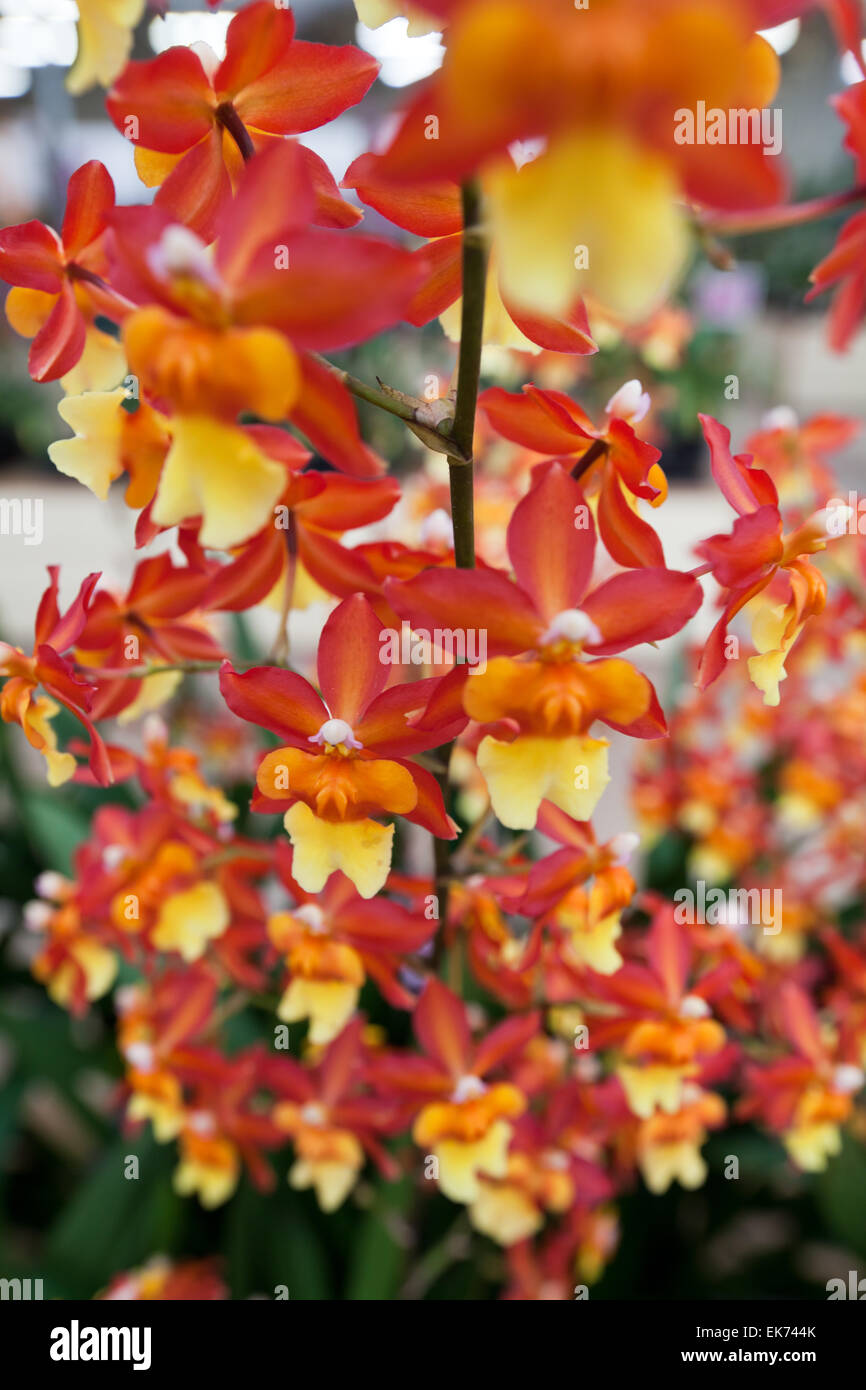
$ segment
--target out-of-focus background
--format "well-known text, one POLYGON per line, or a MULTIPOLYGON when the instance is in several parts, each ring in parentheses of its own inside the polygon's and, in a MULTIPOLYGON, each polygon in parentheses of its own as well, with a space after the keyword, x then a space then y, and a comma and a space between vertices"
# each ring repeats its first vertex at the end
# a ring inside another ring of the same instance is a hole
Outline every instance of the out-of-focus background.
MULTIPOLYGON (((150 1185, 108 1185, 99 1177, 123 1150, 109 1101, 118 1066, 111 1032, 99 1013, 72 1026, 29 979, 19 948, 0 940, 0 1121, 1 1273, 39 1261, 55 1297, 91 1296, 116 1270, 161 1248, 226 1255, 235 1298, 268 1287, 268 1251, 282 1230, 304 1252, 309 1232, 246 1190, 223 1212, 207 1215, 169 1191, 169 1155, 153 1152, 150 1185), (271 1230, 254 1250, 248 1232, 271 1230)), ((653 396, 652 437, 663 449, 671 496, 654 517, 671 567, 691 567, 695 542, 730 525, 731 513, 711 481, 696 415, 705 410, 730 426, 736 449, 772 410, 801 418, 829 411, 866 419, 866 335, 840 358, 825 347, 825 303, 803 304, 809 271, 830 249, 841 218, 734 241, 735 269, 721 272, 698 256, 677 303, 641 335, 602 334, 598 357, 570 359, 486 352, 485 378, 516 389, 527 379, 573 392, 592 414, 628 378, 639 377, 653 396)), ((823 1242, 851 1237, 844 1175, 831 1186, 756 1189, 748 1198, 717 1179, 699 1193, 635 1194, 623 1204, 624 1245, 598 1296, 821 1296, 823 1242)), ((88 158, 104 161, 123 204, 149 199, 135 173, 132 148, 105 117, 101 90, 73 100, 63 85, 76 46, 74 0, 0 0, 0 223, 39 219, 59 226, 68 175, 88 158)), ((51 467, 46 446, 69 433, 56 412, 60 386, 36 386, 26 374, 27 345, 0 320, 0 498, 43 498, 45 535, 37 546, 16 535, 0 535, 0 634, 27 646, 48 563, 62 565, 62 597, 69 599, 88 570, 101 569, 108 584, 124 584, 134 564, 133 519, 118 489, 105 504, 51 467)), ((781 25, 770 38, 783 57, 783 153, 798 199, 848 188, 853 174, 828 97, 858 77, 854 64, 842 60, 823 16, 781 25)), ((353 159, 371 146, 408 86, 433 70, 442 55, 436 36, 409 40, 399 19, 374 32, 359 26, 350 0, 294 0, 298 36, 308 40, 358 43, 382 61, 382 76, 362 104, 304 140, 327 161, 338 182, 353 159)), ((4 787, 0 804, 0 931, 8 939, 40 867, 66 868, 93 806, 85 790, 50 796, 32 780, 25 746, 2 729, 4 787)), ((456 352, 435 322, 423 330, 399 329, 341 358, 358 375, 420 394, 431 374, 448 381, 456 352)), ((166 15, 141 24, 132 56, 145 59, 177 42, 205 41, 219 53, 234 6, 212 12, 194 0, 171 0, 166 15)), ((354 1297, 344 1218, 323 1222, 310 1211, 317 1234, 315 1268, 298 1254, 317 1297, 354 1297)), ((364 433, 401 476, 436 464, 398 422, 363 407, 364 433)), ((625 750, 617 779, 599 808, 598 831, 612 834, 629 821, 625 750)), ((863 441, 836 460, 844 495, 863 475, 863 441)), ((325 608, 320 605, 293 618, 293 642, 311 644, 325 608)), ((472 1297, 471 1274, 462 1267, 440 1281, 438 1297, 472 1297)), ((417 542, 416 524, 404 506, 377 533, 417 542)), ((268 646, 275 615, 260 614, 251 623, 252 640, 268 646)), ((657 653, 643 663, 663 691, 672 674, 657 653)), ((369 211, 366 228, 402 236, 369 211)), ((366 1228, 367 1260, 375 1259, 375 1223, 366 1228)))

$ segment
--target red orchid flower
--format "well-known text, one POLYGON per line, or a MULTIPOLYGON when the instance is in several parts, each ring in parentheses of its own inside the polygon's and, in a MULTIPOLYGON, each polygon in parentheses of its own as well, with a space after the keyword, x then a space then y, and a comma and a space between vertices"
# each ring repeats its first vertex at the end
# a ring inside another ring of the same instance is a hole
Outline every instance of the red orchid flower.
POLYGON ((612 975, 591 974, 593 999, 601 1002, 602 1012, 588 1017, 588 1037, 591 1050, 618 1047, 622 1056, 616 1071, 633 1114, 647 1120, 657 1106, 671 1115, 677 1112, 684 1101, 684 1085, 701 1075, 703 1066, 726 1046, 725 1030, 713 1017, 710 1001, 730 987, 733 970, 725 964, 694 979, 699 954, 687 929, 676 921, 674 904, 661 901, 645 938, 646 965, 631 958, 612 975))
POLYGON ((579 484, 556 461, 536 467, 530 490, 517 505, 508 528, 507 543, 515 580, 498 571, 431 569, 405 582, 385 584, 386 598, 417 629, 462 629, 467 612, 486 637, 488 660, 484 671, 461 667, 445 678, 430 704, 431 718, 459 709, 482 725, 495 725, 510 741, 487 734, 477 755, 498 819, 511 829, 533 828, 542 799, 549 799, 577 820, 587 820, 607 784, 606 744, 586 736, 596 718, 636 737, 658 737, 664 730, 664 719, 651 683, 625 660, 585 660, 613 655, 641 641, 653 641, 678 631, 700 604, 699 586, 692 576, 658 567, 621 573, 588 593, 595 555, 595 525, 579 484))
MULTIPOLYGON (((360 440, 353 400, 335 373, 312 354, 350 345, 391 325, 403 315, 420 273, 409 252, 372 237, 308 228, 314 190, 295 146, 282 143, 255 158, 244 170, 237 193, 220 218, 216 245, 212 252, 161 208, 123 208, 114 214, 116 257, 112 277, 138 307, 123 328, 130 369, 138 378, 143 395, 171 410, 175 447, 164 465, 153 514, 158 524, 174 524, 186 502, 196 457, 180 470, 177 435, 194 430, 188 442, 194 457, 201 453, 198 423, 203 416, 228 427, 242 410, 276 422, 289 417, 327 459, 345 472, 367 475, 383 471, 383 464, 360 440)), ((263 463, 246 469, 246 492, 266 500, 269 513, 286 484, 281 468, 263 463)), ((244 497, 217 498, 228 516, 244 511, 244 497)), ((234 431, 227 455, 242 447, 234 431)), ((211 489, 219 486, 220 469, 212 469, 211 489)), ((229 541, 247 539, 254 527, 229 541)), ((204 479, 196 487, 208 494, 204 479)))
POLYGON ((738 1105, 740 1118, 759 1118, 780 1135, 792 1160, 805 1172, 822 1171, 829 1157, 839 1152, 841 1145, 840 1127, 851 1114, 854 1096, 866 1082, 852 1038, 846 1039, 847 1049, 833 1043, 822 1028, 815 1006, 804 990, 792 981, 786 980, 771 1003, 778 1032, 794 1051, 788 1056, 764 1065, 747 1065, 745 1073, 749 1093, 738 1105))
POLYGON ((637 381, 627 383, 608 401, 606 422, 597 429, 583 410, 564 393, 525 385, 521 396, 493 387, 482 393, 478 402, 494 429, 505 438, 537 452, 561 459, 575 459, 572 471, 588 491, 599 491, 597 522, 602 540, 613 560, 626 567, 652 567, 665 565, 662 544, 653 528, 639 517, 625 495, 646 499, 655 507, 665 500, 668 485, 659 463, 661 451, 639 439, 634 428, 649 408, 649 397, 637 381))
POLYGON ((361 1019, 354 1019, 329 1046, 317 1064, 303 1067, 292 1059, 271 1057, 266 1069, 267 1083, 279 1098, 273 1108, 273 1120, 283 1134, 292 1138, 296 1157, 288 1178, 292 1187, 302 1190, 313 1187, 322 1210, 331 1211, 340 1206, 354 1185, 368 1154, 383 1174, 393 1180, 400 1170, 380 1142, 382 1137, 395 1133, 401 1126, 400 1114, 392 1101, 366 1093, 361 1089, 365 1076, 361 1019))
POLYGON ((60 234, 37 220, 0 230, 0 277, 14 287, 7 298, 6 309, 11 325, 26 336, 35 336, 30 350, 29 369, 34 381, 54 381, 69 372, 81 358, 89 325, 99 313, 116 318, 123 310, 123 300, 102 280, 106 269, 105 236, 115 199, 114 185, 105 167, 96 160, 84 164, 69 179, 65 214, 60 234))
MULTIPOLYGON (((206 45, 173 47, 148 62, 129 62, 105 99, 108 113, 117 128, 136 145, 136 167, 146 185, 159 184, 156 204, 208 241, 239 177, 244 159, 277 140, 325 125, 362 98, 377 75, 378 63, 366 53, 348 45, 341 48, 294 40, 295 19, 289 8, 278 8, 269 0, 259 0, 234 16, 226 33, 226 56, 221 63, 206 45)), ((314 220, 325 226, 346 227, 358 221, 357 211, 343 201, 323 160, 301 145, 299 153, 316 189, 314 220)))
POLYGON ((204 625, 201 612, 209 577, 186 567, 176 567, 167 553, 139 562, 125 596, 119 597, 101 589, 92 602, 84 627, 76 643, 76 658, 82 666, 92 668, 92 677, 99 687, 99 718, 113 717, 131 704, 141 692, 134 687, 141 684, 121 673, 149 660, 157 665, 221 659, 224 651, 204 625), (121 671, 119 679, 112 681, 109 671, 121 671))
POLYGON ((517 911, 533 916, 547 912, 571 891, 593 875, 615 866, 624 866, 638 843, 638 837, 628 832, 618 834, 605 844, 599 844, 591 823, 576 821, 550 802, 542 802, 537 823, 539 832, 558 842, 562 846, 531 865, 524 891, 517 905, 517 911))
POLYGON ((51 722, 61 705, 70 711, 90 735, 90 769, 98 782, 103 786, 112 782, 112 774, 104 743, 88 716, 96 694, 96 686, 79 678, 65 653, 75 646, 86 624, 99 574, 94 572, 83 581, 76 598, 63 615, 58 605, 59 566, 48 566, 50 582, 41 599, 36 619, 34 653, 30 656, 6 643, 0 643, 0 676, 6 678, 0 696, 0 714, 4 721, 20 723, 28 740, 46 759, 49 784, 60 785, 75 773, 75 757, 59 751, 51 722), (46 695, 37 694, 40 686, 46 695))
POLYGON ((266 755, 258 768, 256 810, 285 812, 284 822, 294 847, 293 876, 306 892, 317 893, 335 870, 342 870, 365 899, 376 895, 389 872, 394 827, 380 825, 372 817, 398 813, 442 838, 453 839, 457 832, 446 812, 435 777, 408 758, 448 741, 456 729, 453 715, 422 730, 412 727, 408 716, 426 706, 433 681, 386 687, 390 673, 381 638, 385 631, 365 598, 358 594, 340 604, 325 624, 318 648, 318 675, 322 696, 300 675, 271 667, 258 667, 238 675, 227 662, 221 672, 221 691, 232 712, 277 734, 286 745, 266 755))
MULTIPOLYGON (((813 287, 806 296, 807 301, 832 288, 836 289, 829 315, 828 333, 830 346, 840 352, 847 348, 866 314, 866 210, 856 213, 845 222, 830 253, 815 267, 810 276, 813 287)), ((848 128, 844 143, 855 159, 855 177, 861 185, 866 179, 866 79, 830 99, 831 103, 848 128)), ((853 51, 860 53, 859 42, 853 51)))
POLYGON ((731 455, 729 431, 711 416, 698 416, 710 450, 712 473, 725 497, 738 514, 730 535, 714 535, 695 548, 706 562, 705 571, 711 573, 726 592, 723 613, 707 641, 700 663, 697 684, 703 690, 719 677, 727 662, 728 623, 747 603, 769 587, 777 575, 789 584, 776 607, 769 598, 754 620, 753 633, 759 655, 748 660, 751 678, 764 694, 765 704, 779 704, 778 682, 784 678, 784 660, 807 618, 822 611, 826 598, 826 581, 805 557, 825 548, 830 531, 827 520, 820 512, 789 535, 784 534, 776 487, 766 471, 752 466, 752 455, 731 455))
POLYGON ((389 1054, 372 1058, 368 1071, 374 1085, 396 1090, 413 1099, 417 1117, 412 1131, 415 1142, 438 1159, 438 1180, 442 1191, 454 1201, 469 1202, 479 1197, 479 1173, 500 1177, 505 1174, 513 1120, 526 1109, 526 1097, 510 1082, 484 1082, 486 1077, 527 1044, 540 1028, 538 1013, 512 1016, 475 1043, 472 1038, 463 1001, 435 978, 429 981, 413 1013, 413 1029, 425 1056, 389 1054))

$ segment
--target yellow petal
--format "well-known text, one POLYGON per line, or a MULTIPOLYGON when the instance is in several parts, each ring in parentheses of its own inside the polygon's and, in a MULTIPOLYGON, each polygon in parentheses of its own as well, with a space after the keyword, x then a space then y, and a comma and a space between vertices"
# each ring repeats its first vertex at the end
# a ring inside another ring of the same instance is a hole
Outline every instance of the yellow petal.
POLYGON ((580 962, 587 965, 598 974, 607 975, 615 974, 622 964, 622 959, 614 943, 620 937, 622 930, 617 912, 586 928, 573 931, 568 940, 568 949, 580 962))
POLYGON ((5 303, 5 312, 8 322, 14 331, 27 338, 35 337, 46 321, 53 309, 58 297, 56 294, 29 288, 16 286, 9 291, 5 303))
POLYGON ((471 1223, 479 1231, 503 1246, 508 1246, 532 1236, 540 1230, 544 1223, 543 1215, 538 1208, 520 1188, 494 1184, 481 1184, 479 1195, 470 1210, 471 1223))
POLYGON ((643 1119, 649 1119, 657 1105, 668 1114, 675 1114, 681 1107, 684 1076, 681 1068, 659 1065, 651 1065, 643 1067, 621 1064, 616 1071, 625 1091, 629 1106, 633 1113, 643 1119))
POLYGON ((151 1122, 155 1140, 160 1143, 169 1142, 176 1138, 183 1126, 184 1118, 183 1110, 171 1102, 136 1091, 131 1097, 127 1106, 127 1118, 134 1123, 145 1121, 151 1122))
POLYGON ((763 693, 765 705, 775 707, 780 703, 779 683, 786 678, 785 660, 801 629, 802 625, 787 633, 789 618, 787 606, 764 603, 758 607, 752 621, 752 638, 759 655, 750 657, 747 662, 749 676, 753 684, 763 693))
POLYGON ((656 1194, 664 1193, 676 1179, 685 1188, 693 1190, 703 1185, 707 1175, 707 1167, 696 1144, 685 1141, 653 1145, 641 1154, 639 1164, 645 1182, 650 1191, 656 1194))
POLYGON ((826 1169, 829 1157, 834 1156, 841 1151, 841 1138, 839 1127, 831 1123, 822 1123, 791 1129, 782 1136, 784 1145, 792 1159, 803 1172, 820 1172, 826 1169))
POLYGON ((124 348, 118 339, 90 324, 86 331, 84 352, 76 365, 60 381, 65 393, 70 396, 77 396, 84 392, 109 391, 121 381, 127 373, 124 348))
POLYGON ((138 681, 139 688, 132 703, 123 710, 117 717, 120 724, 130 723, 145 714, 159 707, 170 699, 182 679, 183 672, 156 672, 138 681))
POLYGON ((144 13, 145 0, 78 0, 78 53, 74 64, 66 78, 67 89, 74 95, 78 95, 95 85, 110 86, 126 64, 132 48, 132 31, 144 13))
POLYGON ((466 1141, 455 1139, 443 1139, 433 1146, 433 1153, 438 1158, 439 1174, 438 1181, 442 1192, 454 1202, 475 1203, 481 1195, 481 1185, 478 1178, 479 1172, 495 1178, 504 1177, 507 1169, 507 1155, 513 1127, 504 1120, 495 1120, 480 1140, 466 1141))
POLYGON ((329 1160, 319 1160, 297 1159, 289 1174, 288 1181, 295 1190, 314 1188, 319 1206, 324 1212, 332 1212, 340 1206, 353 1188, 363 1161, 363 1155, 360 1150, 357 1165, 329 1160))
POLYGON ((286 484, 285 468, 267 457, 240 429, 205 416, 174 416, 172 423, 172 443, 162 471, 153 509, 153 519, 160 525, 171 526, 200 515, 204 518, 199 540, 204 547, 225 548, 238 544, 265 526, 286 484))
POLYGON ((50 720, 59 712, 59 705, 45 697, 40 697, 29 706, 25 717, 27 725, 35 732, 41 742, 39 749, 46 762, 46 772, 48 784, 53 788, 64 784, 74 776, 77 765, 75 757, 71 754, 59 751, 57 747, 57 737, 50 720))
POLYGON ((286 813, 284 823, 294 848, 292 875, 304 891, 314 893, 321 891, 332 872, 341 871, 353 882, 362 898, 371 898, 383 887, 390 871, 394 826, 382 826, 371 820, 336 822, 320 819, 303 803, 299 802, 286 813))
POLYGON ((163 903, 152 936, 153 943, 159 950, 175 950, 188 962, 201 958, 209 941, 222 935, 229 923, 230 915, 224 896, 216 883, 202 882, 189 889, 172 895, 163 903))
POLYGON ((290 1023, 310 1019, 309 1041, 316 1045, 324 1045, 331 1041, 339 1034, 354 1012, 358 1001, 359 991, 357 987, 347 982, 339 981, 306 979, 298 977, 292 980, 284 994, 277 1009, 277 1016, 282 1022, 290 1023))
POLYGON ((159 151, 148 150, 141 146, 136 146, 134 154, 135 167, 141 181, 146 187, 156 187, 162 184, 179 162, 185 152, 178 154, 172 154, 159 151))
POLYGON ((511 744, 486 736, 479 746, 477 761, 488 787, 494 812, 501 823, 510 829, 531 829, 535 826, 541 800, 548 799, 577 820, 589 820, 609 780, 607 768, 607 741, 576 736, 562 739, 520 734, 511 744))
POLYGON ((202 1206, 208 1209, 213 1209, 224 1203, 232 1195, 239 1179, 239 1170, 235 1167, 210 1166, 188 1158, 181 1161, 174 1173, 173 1180, 174 1190, 180 1195, 189 1195, 196 1193, 202 1206))
POLYGON ((676 202, 679 189, 667 164, 659 155, 641 148, 621 132, 596 130, 570 135, 552 143, 540 157, 516 170, 510 160, 501 163, 486 182, 503 293, 509 301, 541 313, 563 315, 579 294, 589 294, 605 308, 631 321, 644 319, 665 299, 685 267, 688 250, 687 220, 676 202))
POLYGON ((48 446, 48 454, 58 471, 84 484, 101 500, 105 500, 111 483, 123 470, 121 454, 122 435, 126 416, 121 403, 127 398, 123 386, 111 391, 89 391, 79 395, 69 395, 58 403, 58 412, 65 423, 73 429, 76 438, 57 441, 48 446))
POLYGON ((408 37, 416 37, 439 31, 442 27, 442 21, 425 14, 422 8, 411 3, 400 3, 400 0, 355 0, 355 6, 358 17, 362 24, 371 29, 377 28, 397 17, 407 17, 409 22, 407 32, 408 37))
MULTIPOLYGON (((118 959, 114 952, 91 940, 81 938, 70 946, 70 954, 85 975, 85 990, 87 999, 92 1001, 101 997, 110 989, 117 975, 118 959)), ((64 961, 47 983, 47 991, 52 1000, 62 1007, 67 1007, 71 999, 77 977, 74 965, 69 961, 64 961)))

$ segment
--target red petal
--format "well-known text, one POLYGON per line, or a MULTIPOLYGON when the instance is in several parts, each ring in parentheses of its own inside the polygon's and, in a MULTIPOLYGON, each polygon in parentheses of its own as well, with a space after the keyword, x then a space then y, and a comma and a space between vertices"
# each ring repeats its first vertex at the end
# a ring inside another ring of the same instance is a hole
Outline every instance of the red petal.
POLYGON ((181 159, 158 190, 154 202, 156 207, 171 214, 173 218, 183 223, 208 243, 216 233, 219 215, 231 200, 231 182, 223 159, 222 134, 214 128, 181 159))
POLYGON ((317 665, 319 683, 323 697, 332 716, 346 721, 353 729, 376 696, 383 690, 389 676, 389 667, 382 657, 380 638, 383 627, 364 595, 358 594, 344 600, 327 619, 319 642, 317 665))
POLYGON ((326 163, 314 151, 303 145, 298 145, 306 170, 314 189, 316 202, 315 213, 312 219, 317 226, 336 228, 348 228, 358 224, 363 215, 360 210, 341 196, 337 184, 326 163))
POLYGON ((123 135, 129 117, 135 117, 138 123, 136 138, 132 142, 150 150, 179 154, 193 146, 214 127, 214 93, 200 60, 190 47, 176 45, 149 61, 129 62, 106 97, 106 107, 111 120, 123 135))
POLYGON ((378 592, 378 583, 369 565, 357 549, 348 548, 332 537, 298 524, 298 545, 299 557, 310 576, 327 592, 342 599, 356 593, 365 593, 372 598, 378 592))
POLYGON ((272 667, 256 667, 244 673, 236 673, 229 662, 224 662, 220 672, 220 690, 229 708, 241 718, 267 729, 296 746, 309 749, 308 739, 317 732, 328 716, 322 701, 308 681, 295 673, 272 667))
MULTIPOLYGON (((243 294, 245 277, 257 254, 265 244, 273 267, 276 246, 298 231, 307 226, 315 210, 315 192, 304 150, 295 141, 279 141, 264 149, 245 165, 234 198, 220 223, 216 262, 223 278, 238 286, 239 294, 243 294)), ((219 148, 222 163, 222 144, 219 148)))
POLYGON ((71 286, 68 282, 64 282, 61 292, 48 318, 32 342, 29 355, 29 371, 33 380, 41 382, 57 380, 71 370, 80 359, 84 350, 86 335, 86 325, 71 286))
POLYGON ((250 83, 237 93, 233 104, 246 124, 271 133, 285 135, 297 134, 324 125, 361 100, 375 79, 379 69, 378 61, 351 45, 340 46, 294 41, 285 54, 268 72, 250 83))
POLYGON ((591 648, 594 654, 607 655, 622 651, 639 642, 659 640, 679 631, 698 609, 703 597, 699 581, 691 574, 659 568, 645 568, 616 575, 598 588, 583 601, 583 609, 601 631, 603 642, 591 648))
POLYGON ((428 569, 411 579, 400 582, 386 581, 384 589, 387 598, 401 618, 406 618, 416 630, 465 629, 465 620, 469 615, 476 629, 487 633, 488 655, 516 654, 535 646, 543 625, 528 596, 499 571, 489 570, 458 571, 451 568, 428 569))
POLYGON ((712 473, 727 501, 741 516, 753 511, 762 505, 778 505, 777 493, 770 477, 762 470, 750 468, 751 455, 732 456, 730 448, 730 431, 711 416, 698 414, 706 442, 710 450, 712 473))
POLYGON ((664 566, 664 555, 661 541, 651 525, 637 515, 624 496, 617 474, 612 469, 606 468, 599 498, 597 518, 601 538, 609 554, 618 564, 632 568, 664 566))
POLYGON ((226 54, 214 77, 214 88, 219 97, 231 99, 243 88, 273 68, 285 55, 292 43, 295 30, 294 16, 290 8, 277 6, 270 0, 260 0, 237 13, 228 26, 226 37, 226 54))
POLYGON ((352 161, 340 186, 355 189, 364 203, 398 226, 416 235, 435 238, 462 232, 463 220, 459 185, 450 181, 396 184, 380 178, 377 156, 367 153, 352 161))
POLYGON ((767 576, 769 569, 780 562, 784 549, 781 536, 782 520, 776 507, 764 505, 756 511, 737 517, 729 535, 721 534, 712 536, 695 547, 696 553, 711 564, 713 576, 723 588, 741 588, 767 576))
POLYGON ((532 598, 540 614, 549 621, 562 611, 577 607, 589 581, 595 552, 595 527, 580 486, 558 463, 540 466, 532 476, 538 479, 517 505, 508 527, 507 538, 508 550, 517 581, 532 598), (578 526, 578 508, 583 508, 579 518, 587 524, 578 526))
POLYGON ((328 531, 341 532, 370 524, 383 518, 390 513, 400 498, 400 485, 394 478, 358 479, 332 474, 320 475, 323 487, 315 496, 297 505, 298 516, 307 524, 311 524, 328 531))
POLYGON ((541 454, 550 455, 571 454, 586 447, 592 440, 589 436, 567 417, 555 416, 544 407, 544 398, 549 394, 531 387, 529 394, 513 394, 495 386, 483 392, 479 398, 479 408, 483 410, 493 428, 503 437, 541 454))
POLYGON ((520 1016, 512 1017, 499 1024, 479 1043, 474 1060, 474 1070, 478 1075, 483 1076, 514 1053, 524 1048, 540 1030, 540 1015, 536 1012, 520 1016))
POLYGON ((346 236, 337 231, 317 229, 285 238, 288 255, 288 268, 275 270, 273 245, 265 245, 251 265, 244 294, 237 299, 238 321, 271 325, 285 332, 298 346, 319 352, 349 346, 388 328, 404 317, 426 268, 412 253, 385 241, 361 235, 346 236))
POLYGON ((681 1000, 687 981, 691 955, 688 935, 675 921, 673 906, 668 904, 656 915, 647 937, 647 950, 650 963, 663 983, 668 1002, 674 1006, 681 1000))
POLYGON ((445 311, 462 293, 462 237, 458 234, 441 238, 413 253, 424 272, 424 281, 411 300, 406 315, 409 322, 416 326, 422 326, 445 311))
POLYGON ((441 788, 432 773, 417 765, 398 758, 397 762, 412 774, 418 793, 418 800, 412 811, 406 814, 405 819, 424 828, 440 839, 453 840, 459 836, 459 828, 447 814, 444 803, 441 788))
POLYGON ((424 1052, 435 1060, 456 1079, 466 1074, 469 1069, 472 1049, 472 1042, 463 1001, 436 978, 429 981, 413 1013, 413 1029, 424 1052))
POLYGON ((590 355, 597 352, 598 348, 592 337, 586 310, 580 299, 564 320, 529 312, 514 306, 503 295, 503 302, 510 317, 520 331, 533 342, 549 351, 580 355, 590 355))
POLYGON ((242 611, 262 601, 268 595, 280 578, 285 564, 286 552, 281 534, 270 526, 247 544, 237 559, 219 568, 212 577, 202 603, 204 609, 242 611))
POLYGON ((456 711, 449 708, 438 721, 428 717, 430 696, 442 682, 435 677, 388 687, 373 700, 354 731, 364 746, 376 752, 377 756, 399 759, 437 746, 448 741, 465 727, 467 719, 460 706, 456 711))
POLYGON ((48 293, 58 293, 63 282, 62 249, 56 233, 41 222, 33 221, 0 229, 0 277, 9 284, 38 290, 48 293))
POLYGON ((82 166, 70 176, 67 191, 67 204, 61 233, 67 258, 72 261, 105 230, 109 214, 114 207, 115 191, 113 182, 106 168, 98 160, 92 160, 82 166))

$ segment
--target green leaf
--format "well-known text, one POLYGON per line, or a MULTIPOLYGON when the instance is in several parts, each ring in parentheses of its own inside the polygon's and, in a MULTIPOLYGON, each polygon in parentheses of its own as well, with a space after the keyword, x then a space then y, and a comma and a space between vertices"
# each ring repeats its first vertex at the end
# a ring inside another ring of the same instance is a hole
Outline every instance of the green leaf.
POLYGON ((413 1186, 408 1177, 396 1182, 380 1181, 373 1206, 362 1220, 351 1254, 345 1299, 355 1301, 389 1300, 395 1298, 403 1277, 408 1251, 397 1237, 398 1223, 404 1222, 412 1200, 413 1186))
POLYGON ((840 1243, 866 1257, 866 1204, 862 1198, 866 1188, 866 1149, 847 1134, 844 1138, 841 1154, 830 1161, 825 1172, 819 1175, 816 1184, 816 1200, 825 1220, 840 1243))
POLYGON ((23 812, 30 838, 42 857, 47 867, 65 874, 70 874, 74 852, 88 835, 90 828, 88 815, 61 793, 50 795, 32 792, 27 796, 23 812))

